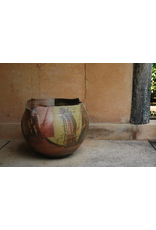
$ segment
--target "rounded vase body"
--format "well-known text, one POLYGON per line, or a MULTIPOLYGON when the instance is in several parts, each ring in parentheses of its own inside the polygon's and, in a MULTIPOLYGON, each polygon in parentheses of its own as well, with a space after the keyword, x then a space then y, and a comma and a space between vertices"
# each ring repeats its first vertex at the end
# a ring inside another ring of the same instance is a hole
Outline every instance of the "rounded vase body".
POLYGON ((26 107, 21 123, 22 132, 25 139, 30 146, 36 151, 40 153, 49 157, 61 157, 73 153, 81 144, 86 136, 89 124, 89 120, 88 115, 84 106, 78 99, 31 99, 26 101, 26 107))

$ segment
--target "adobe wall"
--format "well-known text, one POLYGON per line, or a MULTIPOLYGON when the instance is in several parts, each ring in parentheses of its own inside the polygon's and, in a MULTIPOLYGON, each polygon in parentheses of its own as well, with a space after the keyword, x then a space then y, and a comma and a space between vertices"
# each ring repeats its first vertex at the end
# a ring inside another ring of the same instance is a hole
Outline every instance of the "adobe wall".
POLYGON ((133 64, 123 64, 110 63, 106 64, 86 64, 87 90, 87 97, 86 95, 87 108, 90 118, 91 123, 101 123, 105 122, 118 123, 126 123, 130 121, 131 106, 132 94, 132 86, 133 68, 133 64))
POLYGON ((96 64, 86 63, 48 64, 4 64, 0 63, 0 70, 0 123, 20 123, 25 107, 25 100, 30 98, 47 97, 59 97, 72 98, 79 97, 80 99, 85 105, 89 114, 90 122, 93 123, 128 123, 130 119, 132 92, 132 79, 133 65, 132 63, 128 64, 104 63, 96 64))

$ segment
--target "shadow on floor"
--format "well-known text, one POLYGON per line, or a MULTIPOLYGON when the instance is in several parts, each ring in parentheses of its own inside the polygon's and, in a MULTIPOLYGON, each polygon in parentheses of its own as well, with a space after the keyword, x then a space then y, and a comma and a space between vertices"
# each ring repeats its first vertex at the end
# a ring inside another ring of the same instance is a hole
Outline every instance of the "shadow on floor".
POLYGON ((49 159, 45 157, 40 154, 32 149, 26 142, 23 142, 18 145, 16 154, 22 157, 32 159, 32 158, 39 159, 45 159, 43 160, 49 159))
MULTIPOLYGON (((35 159, 53 160, 55 160, 59 159, 59 160, 69 157, 73 155, 73 153, 65 156, 57 157, 47 157, 37 152, 30 147, 26 142, 23 142, 19 144, 17 148, 17 152, 16 154, 24 157, 28 159, 28 158, 30 159, 34 158, 35 159)), ((10 148, 12 148, 11 146, 10 148)), ((11 149, 10 150, 11 152, 11 149)))

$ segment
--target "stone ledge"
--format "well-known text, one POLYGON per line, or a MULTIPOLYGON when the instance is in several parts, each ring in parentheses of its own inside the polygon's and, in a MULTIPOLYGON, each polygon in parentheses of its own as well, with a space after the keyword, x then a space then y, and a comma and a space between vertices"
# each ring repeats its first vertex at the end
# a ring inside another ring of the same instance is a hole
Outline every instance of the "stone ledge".
MULTIPOLYGON (((141 125, 134 125, 129 123, 127 124, 104 123, 102 123, 90 124, 88 133, 87 134, 87 138, 93 139, 104 140, 150 140, 155 141, 156 139, 156 120, 151 120, 149 124, 141 125)), ((23 137, 21 130, 21 124, 19 123, 0 123, 0 139, 22 139, 23 137)))
POLYGON ((0 139, 22 139, 23 137, 21 130, 21 124, 19 123, 0 123, 0 139))
POLYGON ((98 123, 96 124, 90 124, 89 129, 87 136, 89 138, 101 140, 135 140, 136 138, 136 136, 137 126, 132 124, 123 124, 105 123, 98 123))
POLYGON ((139 125, 138 124, 137 129, 136 140, 147 140, 156 141, 156 120, 150 120, 150 123, 149 124, 139 125))

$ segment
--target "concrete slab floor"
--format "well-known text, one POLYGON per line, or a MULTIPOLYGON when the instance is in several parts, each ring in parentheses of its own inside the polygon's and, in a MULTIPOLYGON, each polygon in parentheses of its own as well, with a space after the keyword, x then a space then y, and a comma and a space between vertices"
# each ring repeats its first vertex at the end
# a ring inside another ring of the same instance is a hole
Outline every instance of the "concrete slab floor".
POLYGON ((80 147, 71 155, 65 158, 59 159, 49 159, 42 156, 37 153, 31 149, 23 139, 19 140, 12 140, 7 143, 7 140, 1 142, 6 145, 0 149, 0 167, 54 167, 156 167, 156 151, 151 145, 148 141, 124 140, 98 140, 86 138, 80 147))

